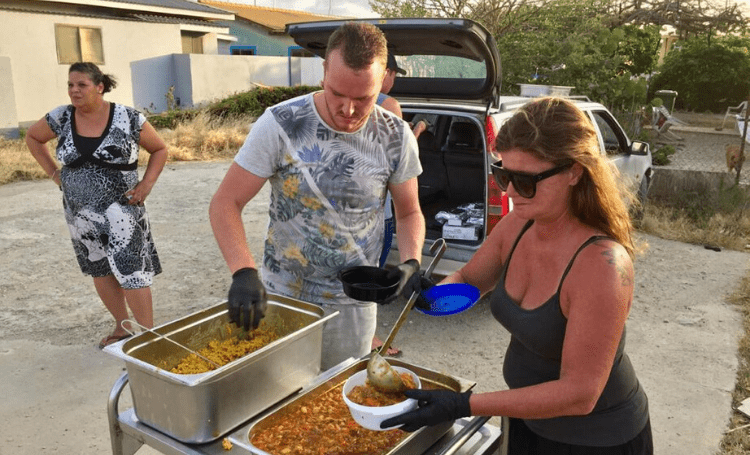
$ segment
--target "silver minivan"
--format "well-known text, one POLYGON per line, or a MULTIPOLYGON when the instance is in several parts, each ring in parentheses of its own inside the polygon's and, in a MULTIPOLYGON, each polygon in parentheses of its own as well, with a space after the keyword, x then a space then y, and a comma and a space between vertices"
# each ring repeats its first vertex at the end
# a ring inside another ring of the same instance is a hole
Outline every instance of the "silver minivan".
MULTIPOLYGON (((501 64, 494 38, 482 25, 468 19, 434 18, 400 18, 396 19, 353 19, 372 23, 382 29, 387 38, 389 50, 407 75, 397 77, 389 94, 400 101, 404 120, 413 124, 422 119, 429 127, 418 138, 420 158, 424 172, 418 177, 420 204, 425 217, 427 232, 423 254, 427 256, 431 245, 437 238, 444 238, 449 246, 433 274, 440 276, 450 274, 468 261, 500 219, 512 209, 512 201, 495 184, 489 165, 500 159, 494 147, 495 135, 502 123, 531 98, 519 96, 501 96, 501 64)), ((652 170, 651 154, 648 143, 630 140, 613 115, 601 104, 592 102, 585 97, 570 97, 591 118, 599 134, 601 153, 607 155, 645 202, 652 170)), ((328 37, 344 20, 287 24, 287 33, 301 46, 319 56, 324 57, 328 37)), ((399 263, 396 234, 388 261, 392 265, 399 263)), ((430 262, 427 257, 423 257, 423 265, 430 262)))

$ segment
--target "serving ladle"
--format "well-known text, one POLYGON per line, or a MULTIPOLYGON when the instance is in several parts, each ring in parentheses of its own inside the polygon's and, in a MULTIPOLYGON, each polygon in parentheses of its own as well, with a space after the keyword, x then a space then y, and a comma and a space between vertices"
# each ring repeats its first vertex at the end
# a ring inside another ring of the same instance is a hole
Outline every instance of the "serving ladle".
MULTIPOLYGON (((373 353, 367 365, 367 377, 369 382, 376 388, 382 391, 389 392, 397 392, 405 390, 406 387, 398 373, 386 360, 382 354, 386 352, 393 340, 396 334, 405 321, 409 313, 413 307, 419 295, 419 292, 413 292, 410 297, 397 320, 386 339, 378 351, 373 353)), ((440 238, 432 244, 430 251, 434 256, 423 276, 429 278, 432 272, 445 251, 447 247, 444 239, 440 238)))

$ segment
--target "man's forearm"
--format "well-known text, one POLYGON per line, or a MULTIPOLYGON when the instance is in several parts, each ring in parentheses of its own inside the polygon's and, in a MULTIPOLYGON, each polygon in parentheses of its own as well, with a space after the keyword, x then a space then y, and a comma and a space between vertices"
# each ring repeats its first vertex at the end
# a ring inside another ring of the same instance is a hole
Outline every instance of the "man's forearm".
POLYGON ((209 210, 209 216, 214 236, 231 273, 245 267, 257 268, 257 267, 247 244, 247 240, 241 215, 241 209, 231 202, 215 197, 212 201, 209 210))
POLYGON ((421 253, 425 238, 425 223, 424 218, 421 212, 414 212, 402 218, 396 218, 396 224, 398 247, 401 262, 414 258, 421 262, 421 253))

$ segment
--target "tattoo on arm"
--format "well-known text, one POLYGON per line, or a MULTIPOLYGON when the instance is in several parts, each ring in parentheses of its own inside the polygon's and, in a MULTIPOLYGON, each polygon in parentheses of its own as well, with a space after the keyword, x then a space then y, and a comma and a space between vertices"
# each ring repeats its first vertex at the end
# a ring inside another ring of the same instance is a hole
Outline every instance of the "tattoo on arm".
POLYGON ((615 267, 617 272, 620 277, 622 286, 632 286, 632 279, 628 271, 627 267, 619 261, 617 261, 616 252, 612 249, 607 249, 601 253, 605 258, 607 262, 615 267))

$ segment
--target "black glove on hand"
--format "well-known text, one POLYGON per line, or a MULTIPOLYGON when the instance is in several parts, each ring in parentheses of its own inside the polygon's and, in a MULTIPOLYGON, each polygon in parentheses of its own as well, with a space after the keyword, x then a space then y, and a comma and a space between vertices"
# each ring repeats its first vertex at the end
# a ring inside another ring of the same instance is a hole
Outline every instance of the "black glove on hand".
POLYGON ((380 427, 386 428, 403 424, 400 429, 409 432, 413 432, 424 426, 432 426, 444 422, 470 416, 471 412, 469 399, 472 392, 468 391, 463 393, 445 390, 434 390, 410 389, 403 392, 406 396, 417 400, 419 408, 383 421, 380 427))
POLYGON ((258 277, 258 273, 256 269, 252 268, 242 268, 232 275, 232 283, 229 290, 228 301, 229 313, 230 321, 235 323, 238 326, 242 326, 246 330, 250 330, 251 324, 253 329, 257 328, 261 320, 264 316, 267 306, 267 297, 265 288, 258 277))
POLYGON ((425 299, 424 294, 427 290, 436 285, 435 283, 429 279, 422 276, 420 278, 420 290, 419 295, 415 303, 415 307, 425 310, 431 310, 431 302, 425 299))
POLYGON ((392 302, 402 295, 408 299, 414 291, 418 293, 421 291, 419 281, 421 277, 419 273, 420 265, 416 259, 410 259, 390 270, 387 275, 388 280, 398 277, 399 283, 394 295, 382 302, 387 304, 392 302))

